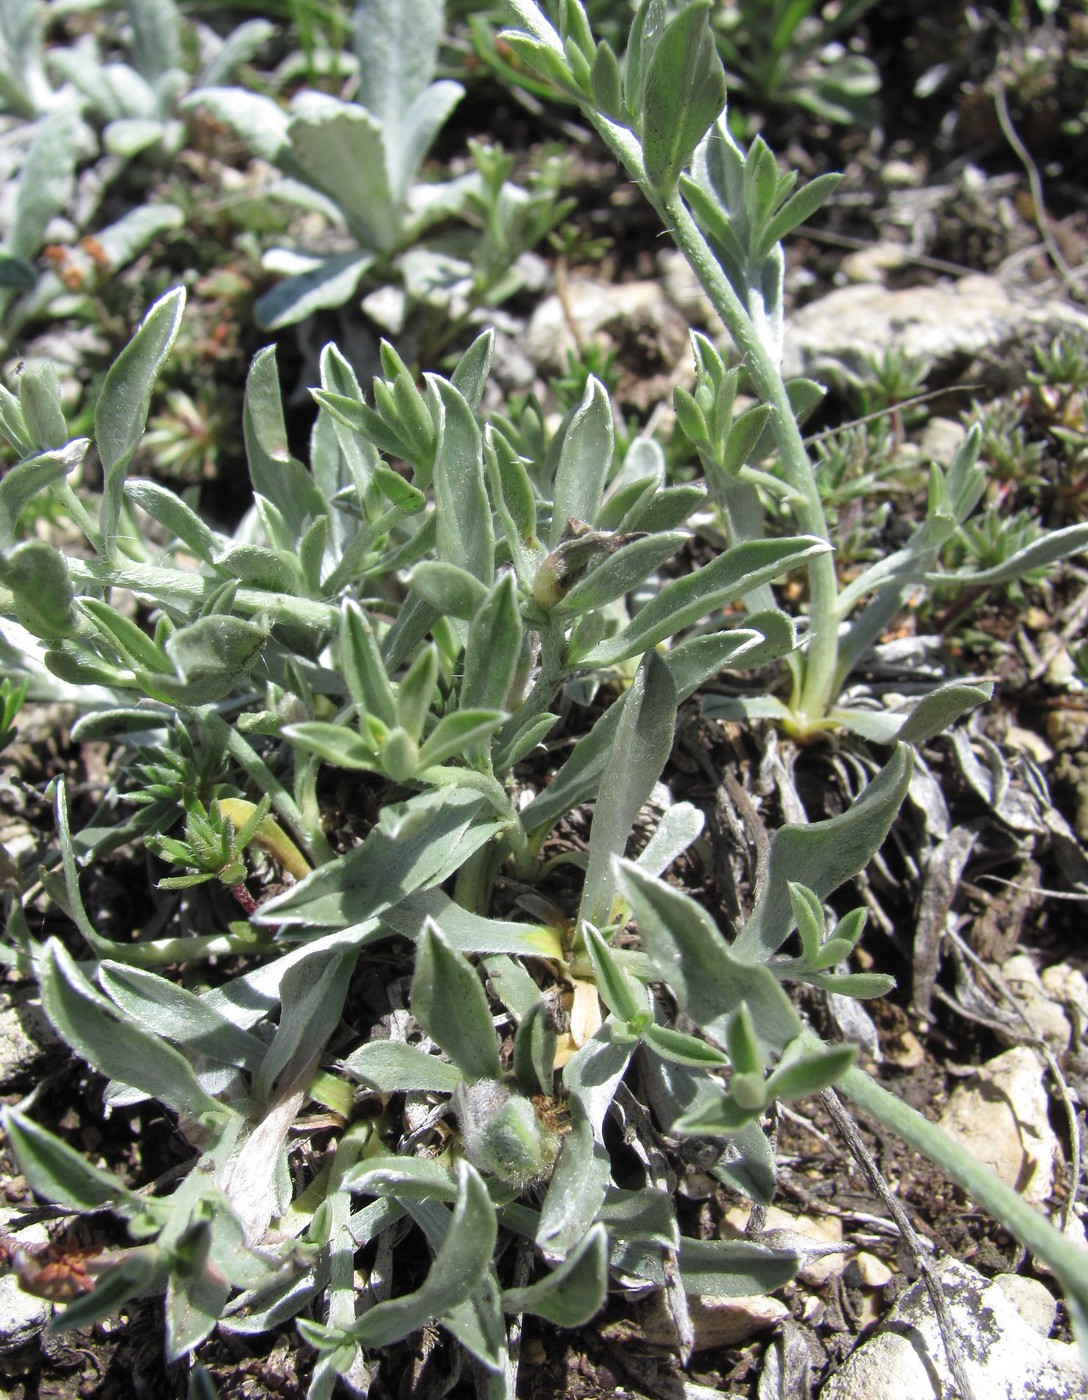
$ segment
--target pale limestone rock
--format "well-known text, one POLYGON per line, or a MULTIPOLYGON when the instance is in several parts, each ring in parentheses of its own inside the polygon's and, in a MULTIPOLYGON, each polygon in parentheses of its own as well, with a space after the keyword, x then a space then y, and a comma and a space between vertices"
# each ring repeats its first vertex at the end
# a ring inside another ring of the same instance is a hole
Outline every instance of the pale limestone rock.
MULTIPOLYGON (((1027 1319, 1019 1309, 1021 1279, 1010 1289, 1004 1280, 989 1281, 968 1266, 949 1260, 937 1266, 967 1376, 979 1400, 1083 1400, 1088 1380, 1076 1346, 1049 1339, 1037 1330, 1041 1317, 1038 1298, 1027 1301, 1027 1319)), ((954 1393, 951 1373, 937 1323, 924 1283, 919 1281, 904 1294, 877 1333, 856 1347, 841 1370, 824 1383, 819 1400, 936 1400, 954 1393)))
POLYGON ((1015 1047, 980 1066, 974 1080, 955 1087, 939 1125, 976 1158, 987 1165, 1031 1203, 1039 1206, 1049 1200, 1059 1144, 1048 1120, 1048 1098, 1044 1083, 1045 1066, 1039 1054, 1027 1047, 1015 1047))

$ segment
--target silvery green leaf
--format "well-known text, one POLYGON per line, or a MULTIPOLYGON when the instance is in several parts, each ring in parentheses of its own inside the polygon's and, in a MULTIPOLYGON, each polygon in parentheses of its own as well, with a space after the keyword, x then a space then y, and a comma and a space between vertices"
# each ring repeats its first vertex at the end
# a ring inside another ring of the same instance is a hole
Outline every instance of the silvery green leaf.
MULTIPOLYGON (((791 824, 781 828, 772 838, 764 887, 748 921, 732 943, 732 956, 746 963, 763 962, 779 948, 794 927, 788 887, 791 880, 809 887, 820 901, 865 867, 882 844, 907 792, 912 766, 911 751, 907 745, 898 745, 887 764, 846 811, 836 817, 808 825, 791 824)), ((760 1002, 748 997, 750 1007, 759 1008, 760 1002)))
MULTIPOLYGON (((543 1002, 538 999, 524 1016, 514 1033, 513 1066, 516 1078, 524 1093, 550 1095, 553 1091, 557 1036, 543 1002)), ((493 979, 489 968, 489 981, 493 979)))
POLYGON ((828 1046, 823 1052, 807 1051, 792 1059, 790 1063, 782 1062, 767 1081, 767 1096, 787 1101, 805 1098, 830 1086, 850 1068, 857 1056, 857 1047, 853 1045, 828 1046))
POLYGON ((442 882, 500 829, 497 823, 476 821, 486 804, 476 793, 458 789, 427 792, 384 809, 380 819, 361 845, 325 864, 283 894, 265 902, 255 917, 261 923, 332 929, 363 923, 403 899, 406 893, 421 890, 442 882))
POLYGON ((613 957, 608 944, 593 925, 583 923, 582 934, 593 971, 598 993, 610 1011, 621 1021, 630 1021, 645 1011, 645 997, 637 995, 626 974, 613 957))
POLYGON ((616 636, 604 641, 578 660, 580 666, 591 667, 612 665, 650 649, 666 638, 797 566, 828 551, 827 542, 803 536, 745 542, 725 551, 705 567, 667 584, 616 636))
POLYGON ((419 750, 419 764, 421 769, 444 763, 449 759, 462 756, 483 742, 502 726, 508 717, 504 711, 481 709, 461 710, 443 717, 419 750))
POLYGON ((128 479, 125 484, 125 495, 185 546, 203 563, 211 564, 222 543, 214 533, 186 503, 173 491, 150 480, 128 479))
POLYGON ((635 863, 621 860, 616 863, 619 887, 635 913, 643 946, 676 996, 678 1004, 707 1035, 721 1042, 730 1014, 744 1002, 755 1009, 760 1043, 767 1051, 780 1050, 799 1034, 800 1022, 779 982, 768 969, 741 962, 701 907, 683 893, 642 871, 635 863))
POLYGON ((74 601, 75 595, 66 559, 57 549, 41 540, 27 539, 0 555, 0 584, 11 590, 16 619, 28 632, 45 641, 54 642, 73 635, 79 626, 79 615, 74 601))
POLYGON ((610 1179, 611 1163, 602 1139, 603 1120, 634 1049, 634 1043, 613 1043, 610 1021, 567 1062, 562 1079, 570 1094, 571 1128, 563 1139, 559 1157, 541 1209, 536 1239, 542 1249, 564 1255, 578 1243, 594 1223, 610 1179))
POLYGON ((645 1239, 666 1248, 677 1248, 680 1236, 672 1197, 665 1191, 651 1186, 638 1190, 626 1190, 610 1186, 598 1217, 607 1226, 614 1237, 620 1239, 645 1239))
POLYGON ((292 539, 300 538, 311 518, 328 511, 328 507, 308 472, 289 452, 274 347, 266 347, 253 358, 247 378, 243 414, 243 429, 249 472, 255 494, 271 502, 282 515, 292 539))
POLYGON ((166 144, 167 127, 159 117, 123 117, 110 122, 103 128, 102 139, 105 150, 112 156, 125 160, 131 159, 161 142, 166 144))
POLYGON ((756 254, 757 260, 761 260, 769 254, 775 243, 779 242, 801 224, 805 222, 827 202, 843 178, 839 173, 825 173, 814 178, 789 197, 779 208, 765 229, 756 254))
POLYGON ((642 108, 642 99, 650 57, 668 18, 668 10, 665 0, 641 0, 630 29, 625 62, 624 85, 624 100, 631 117, 638 117, 642 108))
POLYGON ((595 1224, 558 1267, 536 1283, 525 1287, 505 1290, 502 1296, 502 1308, 509 1313, 529 1312, 542 1317, 559 1327, 579 1327, 589 1322, 603 1306, 607 1290, 608 1258, 608 1237, 603 1225, 595 1224))
POLYGON ((94 1166, 87 1158, 13 1108, 5 1108, 3 1112, 3 1124, 6 1137, 19 1169, 33 1192, 43 1200, 76 1212, 88 1213, 110 1207, 127 1215, 142 1214, 155 1204, 133 1192, 108 1171, 94 1166))
POLYGON ((477 972, 462 954, 450 947, 434 923, 429 923, 417 944, 416 964, 411 987, 410 1001, 412 1012, 425 1030, 469 1080, 500 1079, 502 1071, 495 1031, 486 995, 477 972))
POLYGON ((437 648, 431 643, 419 650, 406 675, 397 685, 396 706, 397 725, 416 743, 421 738, 426 720, 434 700, 439 673, 439 662, 437 648))
POLYGON ((529 715, 518 728, 515 714, 513 725, 508 725, 509 737, 492 754, 493 769, 499 774, 506 773, 535 749, 555 726, 558 721, 558 716, 549 712, 533 716, 529 715))
POLYGON ((737 1297, 768 1293, 791 1281, 804 1262, 794 1251, 772 1248, 749 1240, 699 1240, 683 1237, 680 1241, 678 1260, 685 1290, 696 1296, 737 1297))
POLYGON ((264 330, 278 330, 306 319, 319 310, 344 306, 355 295, 363 277, 375 261, 375 254, 354 249, 321 259, 311 268, 286 278, 258 299, 254 307, 254 317, 258 325, 264 330))
POLYGON ((0 547, 9 547, 14 543, 17 522, 22 509, 36 495, 50 486, 65 479, 82 461, 89 446, 89 439, 79 437, 58 448, 45 451, 21 461, 9 469, 0 480, 0 547))
POLYGON ((949 682, 926 695, 916 704, 900 728, 896 737, 901 742, 916 744, 944 731, 963 714, 990 700, 993 694, 993 683, 969 684, 958 682, 949 682))
POLYGON ((635 539, 612 552, 569 588, 557 605, 557 610, 564 614, 576 614, 603 607, 608 603, 627 594, 677 552, 690 538, 686 531, 670 531, 651 534, 635 539))
POLYGON ((193 993, 153 973, 104 959, 98 966, 99 985, 121 1009, 156 1035, 183 1045, 192 1052, 227 1065, 237 1065, 251 1071, 258 1069, 268 1048, 264 1042, 240 1029, 193 993))
POLYGON ((381 124, 366 108, 309 89, 296 96, 292 103, 288 135, 292 159, 307 183, 331 198, 344 215, 348 228, 363 249, 388 254, 397 248, 402 235, 402 216, 390 184, 381 124))
POLYGON ((340 638, 340 663, 351 697, 358 706, 391 728, 396 722, 396 703, 371 621, 367 613, 351 598, 341 604, 340 638))
POLYGON ((214 703, 226 698, 244 681, 257 662, 268 636, 266 628, 237 617, 215 615, 200 618, 173 633, 165 642, 166 652, 177 673, 177 680, 157 675, 147 676, 151 691, 191 706, 214 703))
POLYGON ((126 7, 132 30, 132 53, 136 71, 149 82, 155 83, 181 67, 181 15, 173 0, 128 0, 126 7))
POLYGON ((520 1024, 530 1015, 541 1001, 539 988, 522 964, 515 957, 503 954, 485 956, 481 961, 486 974, 486 984, 491 996, 497 998, 511 1013, 516 1023, 520 1024))
POLYGON ((433 81, 443 30, 444 0, 359 0, 353 13, 353 44, 359 63, 358 101, 384 126, 396 126, 412 103, 433 81))
POLYGON ((595 523, 600 509, 604 486, 611 468, 614 443, 614 430, 611 401, 603 384, 591 374, 588 379, 582 400, 568 422, 561 446, 559 463, 555 472, 554 500, 549 542, 553 549, 559 544, 571 518, 591 525, 595 523))
POLYGON ((494 573, 494 544, 490 506, 484 484, 482 439, 472 411, 463 397, 449 382, 429 374, 427 380, 437 408, 437 437, 433 480, 438 533, 437 554, 439 559, 461 566, 490 588, 494 573))
POLYGON ((709 5, 705 3, 690 3, 671 20, 650 48, 648 63, 643 59, 639 117, 645 167, 648 179, 662 197, 673 194, 682 171, 699 143, 726 105, 725 77, 708 22, 709 5))
POLYGON ((8 215, 8 230, 3 244, 8 253, 32 263, 37 259, 45 240, 47 227, 54 217, 71 208, 75 167, 79 145, 79 116, 74 102, 68 100, 44 117, 32 142, 14 191, 14 207, 8 215))
POLYGON ((274 165, 285 168, 285 157, 289 157, 288 127, 290 119, 279 103, 273 99, 236 86, 226 87, 204 86, 182 100, 181 109, 187 112, 203 106, 216 121, 225 124, 237 134, 253 154, 274 165))
POLYGON ((393 194, 399 200, 407 200, 425 158, 435 138, 464 95, 464 89, 460 83, 443 79, 420 92, 394 124, 386 122, 383 130, 393 194))
POLYGON ((100 526, 105 541, 111 542, 115 534, 122 501, 125 474, 142 438, 146 425, 152 391, 180 329, 185 302, 185 288, 179 287, 167 293, 152 306, 132 339, 113 363, 104 380, 95 409, 95 441, 102 464, 103 482, 100 526))
POLYGON ((182 211, 174 204, 148 204, 132 209, 97 234, 96 239, 112 267, 125 268, 156 238, 183 225, 185 221, 182 211))
POLYGON ((80 598, 79 603, 81 610, 89 619, 99 634, 122 659, 128 665, 155 673, 171 675, 170 664, 161 648, 131 619, 112 606, 96 598, 80 598))
POLYGON ((54 939, 45 945, 38 970, 43 1009, 57 1032, 76 1053, 100 1073, 149 1094, 184 1117, 195 1120, 205 1116, 211 1123, 220 1123, 232 1115, 230 1109, 203 1091, 188 1061, 179 1052, 132 1021, 91 986, 66 950, 54 939))
POLYGON ((1032 571, 1088 550, 1088 524, 1077 524, 1048 532, 1032 543, 1015 552, 1001 563, 989 569, 976 571, 960 570, 953 573, 932 572, 925 575, 926 582, 948 585, 983 587, 1012 581, 1032 571))
POLYGON ((414 568, 408 578, 408 585, 442 615, 449 615, 466 620, 471 620, 488 594, 486 586, 474 575, 454 563, 436 560, 424 560, 414 568))
POLYGON ((391 1041, 370 1041, 353 1052, 342 1063, 342 1069, 354 1079, 381 1093, 418 1091, 422 1092, 451 1093, 464 1077, 458 1069, 413 1045, 391 1041))
POLYGON ((494 328, 488 328, 473 341, 462 355, 450 377, 450 381, 473 411, 478 409, 490 373, 494 351, 494 328))
POLYGON ((681 802, 673 805, 664 812, 649 841, 637 857, 638 865, 650 874, 656 876, 661 874, 692 845, 702 832, 705 824, 705 817, 701 810, 686 802, 681 802))
POLYGON ((280 1279, 267 1286, 242 1295, 227 1305, 219 1322, 222 1332, 243 1335, 254 1335, 275 1330, 304 1311, 307 1305, 327 1283, 327 1269, 314 1268, 280 1279))
POLYGON ((266 1104, 298 1082, 300 1076, 309 1076, 329 1037, 339 1021, 355 961, 354 953, 340 950, 316 951, 286 971, 280 987, 281 1011, 279 1024, 254 1082, 254 1095, 266 1104))
POLYGON ((627 697, 605 767, 591 827, 588 863, 579 910, 579 924, 588 922, 598 927, 610 921, 614 889, 613 858, 622 854, 639 811, 655 785, 668 758, 674 740, 677 705, 676 686, 665 663, 655 652, 649 652, 642 662, 627 697))
POLYGON ((24 368, 19 380, 19 402, 24 422, 39 450, 46 451, 59 449, 69 442, 70 436, 61 400, 60 389, 55 367, 49 361, 39 365, 24 368))
POLYGON ((361 733, 347 728, 342 725, 321 721, 310 721, 282 727, 283 737, 302 750, 315 755, 333 766, 350 770, 373 771, 381 767, 380 749, 365 730, 361 733))
POLYGON ((216 1325, 231 1291, 229 1284, 200 1272, 194 1275, 181 1276, 174 1272, 168 1280, 164 1305, 165 1329, 165 1356, 169 1363, 177 1362, 207 1338, 216 1325))
POLYGON ((651 533, 661 530, 671 530, 683 525, 692 514, 706 505, 707 489, 701 485, 679 485, 661 489, 651 496, 639 500, 623 517, 619 523, 619 528, 625 531, 645 531, 651 533))
POLYGON ((569 1129, 563 1138, 560 1153, 541 1208, 536 1242, 543 1250, 562 1255, 573 1249, 591 1227, 604 1196, 610 1175, 610 1159, 602 1144, 597 1142, 585 1109, 578 1100, 572 1100, 569 1129))
POLYGON ((199 77, 200 86, 210 87, 231 78, 236 69, 255 58, 259 49, 276 35, 276 27, 272 22, 264 19, 253 19, 240 24, 223 38, 218 48, 207 63, 199 77))
POLYGON ((729 1057, 705 1042, 662 1025, 652 1024, 646 1028, 643 1038, 644 1043, 660 1056, 674 1063, 690 1067, 709 1069, 720 1068, 729 1064, 729 1057))
POLYGON ((545 925, 526 924, 483 917, 464 908, 439 889, 418 890, 408 895, 382 915, 382 922, 390 929, 414 940, 420 937, 428 919, 434 919, 450 946, 463 953, 539 957, 562 960, 565 956, 559 932, 545 925))
POLYGON ((454 1202, 459 1194, 459 1184, 449 1164, 433 1159, 397 1156, 379 1156, 364 1159, 348 1171, 343 1180, 344 1189, 354 1194, 369 1196, 392 1196, 402 1200, 428 1200, 454 1202))
POLYGON ((516 582, 513 573, 507 572, 502 575, 477 612, 471 623, 464 655, 463 676, 458 704, 461 710, 477 709, 496 710, 503 709, 517 672, 523 633, 516 582))
POLYGON ((490 1267, 497 1234, 495 1211, 481 1176, 464 1161, 457 1163, 458 1197, 445 1238, 421 1287, 408 1295, 377 1303, 354 1324, 350 1332, 362 1345, 370 1347, 388 1346, 466 1301, 483 1282, 490 1267))

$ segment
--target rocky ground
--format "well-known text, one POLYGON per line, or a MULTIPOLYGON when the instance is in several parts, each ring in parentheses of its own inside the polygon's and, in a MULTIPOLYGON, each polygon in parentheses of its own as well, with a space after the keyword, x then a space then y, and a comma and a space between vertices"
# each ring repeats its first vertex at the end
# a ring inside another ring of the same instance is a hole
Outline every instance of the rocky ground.
MULTIPOLYGON (((1061 458, 1030 382, 1035 350, 1063 334, 1087 338, 1088 205, 1075 161, 1067 66, 1088 62, 1083 16, 1074 4, 1037 26, 954 6, 946 19, 916 19, 909 4, 881 4, 859 35, 882 71, 881 121, 867 129, 819 122, 786 104, 761 113, 769 141, 807 174, 839 168, 847 175, 835 204, 789 246, 790 369, 837 385, 814 435, 868 411, 855 382, 869 373, 864 356, 896 352, 922 363, 909 396, 932 396, 891 413, 896 486, 890 513, 871 519, 872 503, 845 495, 839 509, 868 541, 893 539, 923 502, 919 462, 947 459, 973 403, 1016 420, 1043 449, 1032 470, 1001 476, 1002 503, 1035 509, 1052 526, 1084 518, 1088 423, 1061 424, 1085 435, 1080 459, 1061 458), (998 76, 1030 61, 1040 93, 1000 98, 998 76)), ((996 700, 955 738, 930 741, 899 825, 859 892, 871 911, 873 964, 898 976, 897 992, 874 1003, 812 1004, 810 1015, 862 1044, 866 1065, 1084 1242, 1081 1149, 1088 1078, 1088 962, 1081 933, 1088 890, 1088 705, 1082 649, 1088 571, 1076 561, 1021 589, 928 608, 877 654, 886 676, 946 671, 999 677, 996 700)), ((1083 1395, 1087 1382, 1052 1281, 1005 1233, 905 1147, 860 1123, 861 1142, 910 1219, 906 1237, 827 1102, 816 1100, 777 1114, 778 1202, 763 1227, 801 1237, 810 1260, 795 1282, 775 1296, 692 1303, 693 1352, 682 1365, 674 1317, 659 1298, 612 1297, 606 1314, 575 1334, 526 1323, 518 1393, 541 1400, 623 1395, 699 1400, 714 1394, 785 1400, 946 1395, 963 1361, 976 1398, 1083 1395), (919 1272, 932 1263, 947 1284, 948 1316, 937 1319, 919 1272), (926 1335, 935 1370, 925 1372, 906 1333, 926 1335)), ((586 240, 612 229, 612 245, 588 259, 549 256, 545 296, 512 306, 497 361, 508 394, 563 373, 568 350, 613 354, 616 397, 629 419, 669 436, 669 390, 689 374, 688 325, 715 326, 688 272, 590 139, 577 148, 572 177, 586 240)), ((666 778, 669 791, 704 808, 709 831, 682 875, 688 888, 720 900, 737 847, 803 810, 815 818, 851 761, 848 743, 794 749, 771 734, 700 717, 697 704, 686 713, 666 778)), ((115 1321, 74 1335, 43 1332, 55 1303, 21 1293, 12 1274, 0 1279, 0 1389, 19 1400, 185 1396, 184 1368, 163 1369, 158 1302, 130 1305, 115 1321)), ((162 1115, 142 1109, 102 1118, 101 1085, 56 1047, 27 987, 11 976, 0 989, 0 1091, 96 1159, 145 1182, 170 1173, 183 1149, 162 1115)), ((0 778, 0 840, 11 854, 47 846, 53 821, 42 785, 64 770, 74 806, 86 816, 109 781, 108 753, 64 739, 68 715, 29 711, 0 778)), ((225 1397, 304 1396, 312 1358, 290 1329, 261 1339, 218 1337, 201 1354, 225 1397)), ((430 1397, 476 1393, 449 1340, 436 1332, 401 1347, 371 1394, 430 1397)), ((674 1181, 686 1218, 708 1233, 744 1232, 749 1209, 692 1165, 674 1181)), ((102 919, 135 926, 150 907, 126 853, 100 867, 85 898, 102 919)), ((0 1190, 6 1211, 34 1209, 10 1159, 0 1149, 0 1190)), ((490 99, 532 141, 545 133, 498 91, 471 106, 477 120, 490 99)), ((64 927, 59 912, 42 910, 43 932, 64 927)), ((52 1212, 41 1209, 41 1242, 51 1239, 52 1212)))

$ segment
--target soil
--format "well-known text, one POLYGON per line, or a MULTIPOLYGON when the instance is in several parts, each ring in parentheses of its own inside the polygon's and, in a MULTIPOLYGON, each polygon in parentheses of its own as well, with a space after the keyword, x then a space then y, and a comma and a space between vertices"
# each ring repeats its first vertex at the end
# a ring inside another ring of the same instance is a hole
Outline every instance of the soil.
MULTIPOLYGON (((820 123, 789 106, 752 109, 771 145, 809 174, 844 169, 844 196, 788 247, 792 296, 810 302, 837 282, 844 250, 889 240, 911 244, 896 284, 933 280, 941 263, 976 271, 1001 271, 1013 260, 1050 296, 1078 294, 1056 277, 1038 228, 1044 222, 1074 266, 1088 256, 1088 201, 1077 179, 1067 78, 1055 79, 1034 102, 1013 103, 1011 114, 1046 181, 1047 208, 1039 208, 994 109, 992 75, 1023 43, 993 14, 971 27, 965 6, 945 6, 939 19, 906 0, 882 0, 854 36, 881 68, 880 119, 869 130, 820 123), (910 171, 922 230, 907 231, 887 177, 890 162, 910 171), (919 81, 940 62, 944 75, 917 95, 919 81), (970 199, 960 176, 973 170, 970 199)), ((975 846, 952 902, 960 939, 984 960, 1026 950, 1039 967, 1062 963, 1087 973, 1080 903, 1022 899, 1017 885, 1070 892, 1084 876, 1086 780, 1077 762, 1084 725, 1079 699, 1039 670, 1028 643, 1056 629, 1060 612, 1084 594, 1085 574, 1071 565, 1016 598, 980 599, 954 633, 961 672, 985 673, 998 665, 1007 677, 980 730, 1000 741, 1025 733, 1071 837, 1016 831, 971 786, 946 739, 927 744, 924 754, 948 802, 950 823, 975 832, 975 846)), ((1009 1044, 968 993, 974 975, 969 960, 945 956, 924 1009, 919 1010, 915 937, 924 863, 936 843, 923 810, 908 804, 880 860, 860 888, 840 893, 843 913, 863 898, 873 915, 865 947, 874 967, 896 974, 897 990, 867 1007, 874 1037, 867 1064, 892 1091, 934 1118, 963 1076, 1009 1044)), ((813 1392, 914 1275, 915 1266, 821 1103, 814 1099, 777 1118, 778 1201, 787 1211, 840 1220, 845 1243, 887 1262, 891 1282, 867 1286, 855 1264, 819 1284, 794 1283, 777 1295, 810 1343, 811 1365, 799 1396, 813 1392)), ((755 1398, 770 1330, 734 1345, 698 1348, 685 1368, 647 1300, 616 1294, 590 1327, 567 1333, 526 1318, 517 1393, 527 1400, 584 1400, 620 1394, 675 1400, 710 1393, 755 1398)), ((673 874, 719 917, 747 906, 760 833, 747 825, 738 789, 771 831, 786 817, 764 773, 766 734, 702 721, 695 703, 687 709, 665 780, 675 798, 692 801, 707 813, 707 835, 673 874)), ((17 1400, 165 1400, 188 1395, 188 1366, 163 1363, 161 1305, 154 1297, 128 1306, 107 1324, 41 1338, 0 1360, 0 1390, 17 1400)), ((184 1163, 188 1151, 167 1116, 150 1106, 103 1115, 101 1081, 55 1047, 0 1096, 10 1106, 32 1094, 36 1119, 138 1187, 184 1163)), ((862 1121, 865 1142, 925 1241, 987 1272, 1035 1270, 1018 1245, 922 1159, 862 1121)), ((69 716, 28 711, 19 743, 6 752, 2 810, 47 846, 53 826, 44 783, 64 772, 75 826, 90 816, 111 778, 107 752, 63 739, 69 716)), ((585 265, 567 258, 564 272, 623 280, 656 275, 659 228, 592 138, 575 147, 569 184, 579 203, 572 221, 585 242, 610 233, 612 248, 585 265)), ((212 1337, 199 1356, 225 1399, 305 1396, 314 1355, 286 1328, 258 1339, 212 1337)), ((370 1390, 375 1400, 475 1395, 472 1367, 445 1333, 430 1330, 383 1354, 370 1390)), ((449 160, 504 110, 503 137, 524 161, 556 134, 554 125, 482 78, 444 139, 449 160)), ((92 918, 122 929, 142 926, 156 909, 142 857, 123 849, 97 864, 83 891, 92 918)), ((839 808, 853 744, 845 741, 780 752, 812 819, 839 808)), ((367 971, 380 966, 382 988, 411 973, 410 949, 392 944, 361 962, 344 1020, 357 1036, 390 1008, 367 971)), ((740 1198, 675 1157, 684 1232, 712 1237, 740 1198)), ((0 1149, 0 1192, 6 1205, 39 1212, 68 1250, 119 1243, 105 1217, 71 1227, 34 1203, 10 1158, 0 1149)), ((331 821, 349 840, 361 798, 330 782, 323 795, 331 821)), ((621 385, 660 370, 654 347, 620 346, 621 385)), ((1067 4, 1055 16, 1056 42, 1088 49, 1078 5, 1067 4)), ((576 813, 557 835, 557 848, 577 849, 587 836, 585 813, 576 813)), ((1084 1082, 1086 1055, 1075 1048, 1062 1064, 1075 1100, 1084 1082)), ((574 910, 577 892, 559 875, 544 893, 561 910, 574 910)), ((1046 512, 1074 520, 1084 504, 1049 491, 1046 512)), ((232 485, 212 486, 212 509, 227 518, 237 506, 232 485)), ((843 421, 852 405, 832 397, 817 428, 843 421)), ((820 1030, 835 1032, 825 1005, 814 997, 804 1006, 820 1030)), ((54 909, 33 933, 68 937, 66 922, 54 909)), ((1050 1118, 1068 1160, 1067 1125, 1056 1093, 1050 1118)), ((1029 792, 1030 766, 1012 769, 1013 787, 1029 792)), ((316 1161, 328 1144, 317 1132, 308 1146, 316 1161)), ((247 330, 229 363, 245 365, 247 330)), ((306 424, 301 407, 291 437, 305 441, 306 424)))

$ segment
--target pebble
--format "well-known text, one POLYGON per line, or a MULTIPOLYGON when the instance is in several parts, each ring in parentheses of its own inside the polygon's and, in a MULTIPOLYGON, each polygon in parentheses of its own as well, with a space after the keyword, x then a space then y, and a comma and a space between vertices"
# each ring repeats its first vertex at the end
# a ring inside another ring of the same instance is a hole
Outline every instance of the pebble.
MULTIPOLYGON (((1043 1304, 1036 1292, 1023 1287, 1032 1281, 1006 1276, 990 1281, 968 1266, 948 1259, 937 1266, 965 1370, 975 1396, 989 1400, 1083 1400, 1088 1383, 1077 1346, 1050 1339, 1041 1330, 1043 1304)), ((841 1370, 824 1383, 819 1400, 935 1400, 955 1393, 945 1350, 924 1282, 919 1281, 902 1296, 878 1332, 856 1345, 841 1370)))
MULTIPOLYGON (((0 1355, 19 1350, 33 1340, 51 1319, 53 1309, 50 1301, 32 1296, 21 1289, 15 1274, 10 1272, 0 1276, 0 1355)), ((47 1244, 50 1238, 43 1224, 32 1224, 18 1231, 15 1239, 26 1244, 47 1244)), ((19 1218, 19 1212, 0 1208, 0 1225, 6 1226, 19 1218)))
POLYGON ((1045 1066, 1041 1057, 1029 1047, 1021 1046, 1009 1050, 980 1066, 973 1080, 955 1087, 939 1126, 1034 1205, 1042 1205, 1050 1198, 1059 1143, 1048 1119, 1049 1100, 1044 1082, 1045 1066))

